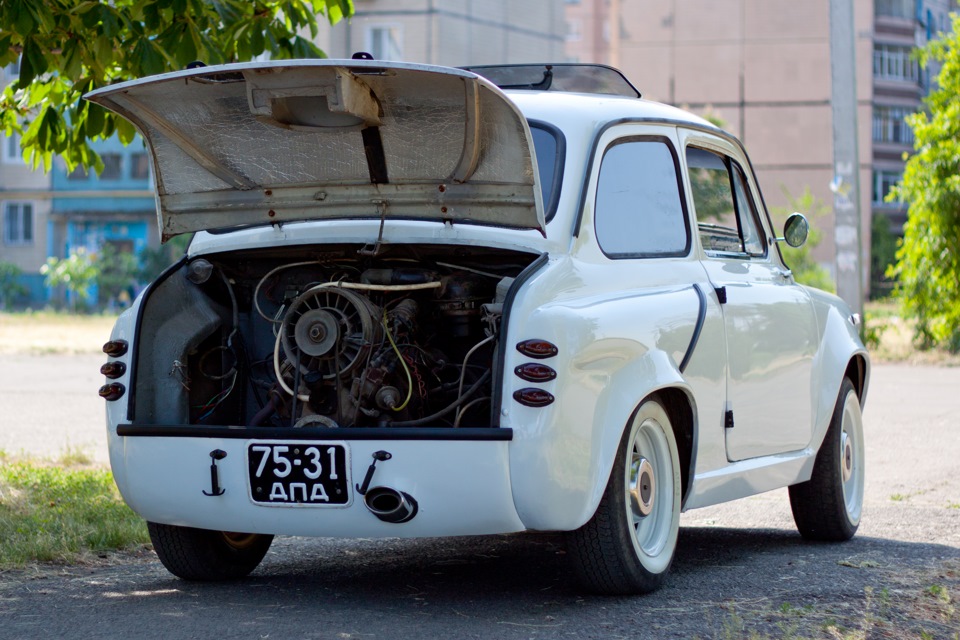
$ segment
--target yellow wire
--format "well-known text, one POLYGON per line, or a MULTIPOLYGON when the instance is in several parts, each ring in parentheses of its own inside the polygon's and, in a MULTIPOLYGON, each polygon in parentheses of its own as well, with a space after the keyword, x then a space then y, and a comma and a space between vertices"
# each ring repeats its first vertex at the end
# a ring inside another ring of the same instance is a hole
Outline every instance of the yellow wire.
POLYGON ((408 384, 408 393, 404 402, 398 407, 391 408, 394 411, 401 411, 407 406, 412 396, 412 377, 406 362, 393 339, 388 326, 386 310, 383 311, 383 325, 386 335, 402 366, 406 375, 408 384))

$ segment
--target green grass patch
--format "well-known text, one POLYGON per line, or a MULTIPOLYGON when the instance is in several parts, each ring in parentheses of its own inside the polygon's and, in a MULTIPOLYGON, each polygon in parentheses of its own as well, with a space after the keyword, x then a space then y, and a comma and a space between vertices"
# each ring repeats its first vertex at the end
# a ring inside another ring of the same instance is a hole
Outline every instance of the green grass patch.
POLYGON ((0 569, 18 568, 34 562, 76 562, 86 555, 127 548, 149 541, 145 524, 121 499, 109 471, 101 468, 63 465, 63 459, 59 466, 32 460, 8 460, 0 453, 0 569))

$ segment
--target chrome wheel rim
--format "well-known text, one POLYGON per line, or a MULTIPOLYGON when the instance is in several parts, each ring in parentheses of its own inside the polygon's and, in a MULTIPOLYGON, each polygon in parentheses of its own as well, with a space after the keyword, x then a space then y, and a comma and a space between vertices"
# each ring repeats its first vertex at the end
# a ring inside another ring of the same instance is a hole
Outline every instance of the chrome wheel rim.
POLYGON ((659 558, 671 539, 674 516, 674 471, 670 446, 664 433, 664 427, 654 417, 645 417, 633 430, 626 468, 625 487, 628 521, 633 544, 641 558, 659 558))
POLYGON ((842 410, 840 442, 840 476, 844 503, 847 516, 851 523, 855 525, 859 523, 861 514, 864 490, 864 461, 862 423, 859 401, 855 393, 849 392, 846 397, 842 410))

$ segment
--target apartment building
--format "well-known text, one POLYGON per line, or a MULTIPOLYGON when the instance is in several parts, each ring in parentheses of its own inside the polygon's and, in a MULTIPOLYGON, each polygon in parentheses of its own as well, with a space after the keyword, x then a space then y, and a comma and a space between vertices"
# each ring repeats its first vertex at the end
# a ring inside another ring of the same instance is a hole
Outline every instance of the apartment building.
POLYGON ((154 195, 148 153, 140 137, 126 147, 114 136, 109 139, 97 142, 93 145, 104 164, 104 170, 98 175, 78 167, 70 173, 58 158, 50 174, 52 194, 48 226, 48 254, 55 257, 65 257, 80 248, 91 254, 99 252, 104 245, 111 244, 116 250, 136 256, 145 248, 159 246, 154 195))
MULTIPOLYGON (((47 288, 40 270, 49 257, 64 258, 79 247, 95 254, 104 243, 112 242, 118 249, 138 254, 143 248, 159 244, 147 151, 139 140, 125 148, 116 137, 92 144, 104 162, 104 171, 98 176, 80 169, 68 173, 62 159, 56 158, 50 173, 34 169, 23 160, 19 136, 0 136, 0 222, 2 229, 0 240, 0 261, 14 264, 22 273, 20 282, 28 292, 15 303, 35 306, 49 303, 54 293, 47 288)), ((2 69, 1 87, 16 79, 19 69, 16 63, 2 69)))
MULTIPOLYGON (((748 145, 768 207, 789 207, 788 193, 797 196, 808 187, 819 201, 832 209, 833 195, 829 188, 833 176, 829 0, 565 0, 568 27, 567 55, 581 61, 616 62, 647 97, 716 116, 748 145), (607 51, 579 33, 590 17, 607 23, 601 28, 607 51)), ((871 216, 882 216, 894 233, 901 233, 907 207, 899 203, 886 203, 884 198, 903 173, 903 154, 912 150, 912 135, 903 118, 919 109, 936 70, 921 71, 909 54, 950 27, 948 13, 956 8, 955 0, 854 0, 860 185, 864 266, 868 264, 871 216)), ((824 232, 816 257, 833 273, 833 215, 829 214, 813 221, 824 232)))
POLYGON ((355 15, 350 19, 323 30, 317 42, 331 57, 350 57, 356 51, 367 51, 376 59, 396 60, 453 66, 560 60, 564 58, 564 5, 558 0, 525 0, 521 3, 504 0, 354 0, 355 15))
MULTIPOLYGON (((6 136, 0 132, 0 221, 2 232, 0 239, 0 262, 12 263, 24 273, 20 283, 28 290, 28 299, 40 299, 45 296, 45 290, 39 270, 46 260, 49 239, 48 228, 52 196, 50 176, 41 171, 35 171, 23 160, 20 147, 20 135, 6 136)), ((0 88, 16 80, 19 74, 19 63, 13 63, 0 69, 0 88)))

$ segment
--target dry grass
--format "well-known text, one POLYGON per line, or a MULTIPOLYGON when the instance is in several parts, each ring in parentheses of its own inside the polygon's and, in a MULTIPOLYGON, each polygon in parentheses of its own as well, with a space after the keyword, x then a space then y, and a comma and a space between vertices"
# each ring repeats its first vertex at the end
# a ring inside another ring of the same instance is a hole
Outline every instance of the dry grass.
POLYGON ((866 339, 873 362, 900 362, 910 364, 926 364, 946 366, 960 366, 960 354, 952 354, 942 349, 920 350, 913 345, 913 322, 900 317, 896 302, 887 301, 869 302, 865 309, 866 339))
POLYGON ((99 353, 104 343, 109 339, 111 329, 117 316, 107 315, 75 315, 45 311, 21 313, 0 313, 0 353, 99 353))

